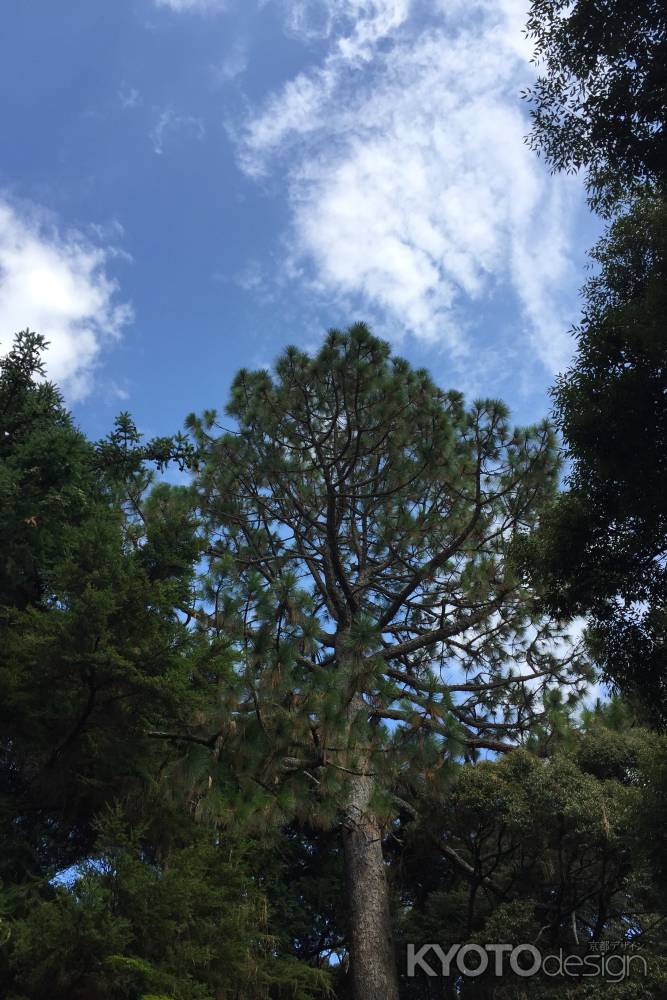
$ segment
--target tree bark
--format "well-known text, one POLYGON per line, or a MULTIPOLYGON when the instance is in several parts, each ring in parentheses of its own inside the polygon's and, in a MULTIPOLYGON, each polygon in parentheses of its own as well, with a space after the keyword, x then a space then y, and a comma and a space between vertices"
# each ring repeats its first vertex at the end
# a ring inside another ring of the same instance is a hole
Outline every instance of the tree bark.
MULTIPOLYGON (((347 888, 348 916, 351 941, 351 965, 354 1000, 399 1000, 395 955, 393 946, 388 887, 382 849, 382 836, 380 826, 371 809, 374 781, 370 774, 353 774, 349 780, 349 789, 342 834, 347 888)), ((367 765, 357 759, 355 769, 364 772, 367 765)))

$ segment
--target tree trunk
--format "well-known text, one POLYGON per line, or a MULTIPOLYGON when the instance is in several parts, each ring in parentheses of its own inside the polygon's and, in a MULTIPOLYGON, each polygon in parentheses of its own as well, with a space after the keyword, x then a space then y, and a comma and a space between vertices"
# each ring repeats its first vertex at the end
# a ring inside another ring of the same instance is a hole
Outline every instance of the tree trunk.
MULTIPOLYGON (((375 779, 365 774, 351 775, 343 832, 343 839, 348 905, 348 916, 351 939, 351 963, 354 1000, 399 1000, 398 983, 390 917, 389 895, 382 849, 381 829, 370 808, 375 779)), ((356 770, 365 771, 366 766, 362 759, 356 761, 356 770)))

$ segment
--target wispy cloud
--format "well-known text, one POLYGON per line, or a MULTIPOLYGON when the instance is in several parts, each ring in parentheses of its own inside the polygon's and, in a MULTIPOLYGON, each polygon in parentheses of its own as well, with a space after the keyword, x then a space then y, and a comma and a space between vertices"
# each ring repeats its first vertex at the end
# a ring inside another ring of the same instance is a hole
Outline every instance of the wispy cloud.
POLYGON ((208 12, 218 12, 226 9, 227 5, 227 0, 154 0, 156 6, 170 9, 176 12, 197 12, 201 13, 208 12))
POLYGON ((218 87, 237 79, 245 72, 248 66, 248 54, 244 45, 239 42, 228 52, 217 61, 210 69, 210 75, 213 85, 218 87))
POLYGON ((130 110, 139 107, 142 103, 142 98, 140 93, 137 88, 124 85, 118 90, 118 100, 121 107, 125 110, 130 110))
POLYGON ((9 346, 14 333, 28 327, 44 335, 50 344, 47 356, 48 375, 63 386, 70 400, 83 398, 91 389, 92 373, 102 345, 110 338, 117 338, 132 317, 131 307, 118 301, 118 286, 105 270, 114 249, 92 244, 79 232, 59 233, 45 214, 34 208, 19 207, 0 197, 0 350, 5 351, 9 346))
POLYGON ((403 330, 464 353, 471 348, 459 313, 473 302, 487 302, 500 285, 516 295, 522 308, 526 335, 545 366, 558 369, 571 349, 567 334, 575 277, 570 260, 570 228, 580 187, 569 178, 549 178, 522 140, 529 127, 518 95, 530 76, 529 49, 521 31, 525 4, 520 0, 441 0, 440 5, 407 0, 324 0, 317 4, 290 4, 289 31, 307 36, 316 30, 328 40, 328 51, 320 64, 288 81, 235 134, 240 164, 251 177, 281 173, 287 182, 292 211, 291 264, 327 294, 356 296, 403 330))
POLYGON ((335 36, 339 53, 346 57, 369 57, 374 44, 406 20, 411 6, 411 0, 282 0, 285 29, 289 34, 307 41, 335 36))
POLYGON ((168 138, 179 132, 184 131, 198 140, 203 139, 205 132, 205 128, 201 119, 197 117, 178 113, 171 107, 167 107, 160 112, 154 127, 150 131, 149 136, 154 152, 158 155, 163 155, 168 138))

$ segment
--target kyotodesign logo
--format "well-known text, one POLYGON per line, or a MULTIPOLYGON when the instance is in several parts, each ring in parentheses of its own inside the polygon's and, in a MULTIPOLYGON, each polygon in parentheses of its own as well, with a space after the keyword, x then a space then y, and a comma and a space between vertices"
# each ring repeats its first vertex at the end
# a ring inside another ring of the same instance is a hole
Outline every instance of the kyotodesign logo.
POLYGON ((566 952, 562 949, 545 954, 533 944, 496 943, 492 944, 454 944, 445 951, 439 944, 425 944, 418 948, 413 944, 407 945, 407 975, 412 978, 420 972, 430 977, 477 977, 489 972, 497 976, 512 974, 524 978, 540 975, 551 977, 564 976, 576 978, 587 977, 599 977, 611 982, 618 982, 628 978, 633 970, 646 976, 648 971, 644 956, 623 949, 610 951, 595 946, 581 954, 566 952))

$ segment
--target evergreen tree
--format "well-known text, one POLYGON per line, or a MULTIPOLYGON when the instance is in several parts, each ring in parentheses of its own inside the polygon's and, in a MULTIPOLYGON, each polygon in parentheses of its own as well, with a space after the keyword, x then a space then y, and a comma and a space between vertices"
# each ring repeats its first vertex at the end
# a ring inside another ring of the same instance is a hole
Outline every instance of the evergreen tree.
POLYGON ((572 460, 566 489, 540 529, 522 549, 536 576, 546 585, 550 607, 560 615, 589 614, 591 649, 606 678, 636 701, 641 701, 654 724, 667 724, 667 510, 664 499, 667 488, 667 344, 664 333, 667 271, 667 210, 662 200, 640 201, 630 213, 616 220, 591 254, 600 269, 585 285, 584 317, 576 332, 579 347, 574 365, 557 381, 554 393, 556 413, 572 460))
POLYGON ((534 578, 546 587, 552 611, 590 616, 590 648, 608 680, 644 707, 654 725, 667 724, 667 679, 665 588, 666 521, 665 418, 666 360, 664 335, 667 207, 665 200, 667 77, 667 21, 664 4, 658 2, 533 0, 527 27, 545 72, 529 93, 534 124, 529 142, 556 170, 585 168, 591 205, 613 221, 591 254, 596 270, 584 288, 583 320, 574 331, 578 347, 574 362, 554 388, 556 422, 560 425, 571 464, 568 487, 525 556, 534 578))
MULTIPOLYGON (((143 442, 127 413, 120 416, 112 435, 95 447, 75 428, 57 389, 45 379, 41 360, 44 338, 24 331, 0 365, 0 717, 2 754, 0 761, 0 995, 17 1000, 120 1000, 168 996, 186 1000, 213 1000, 242 993, 251 1000, 309 998, 327 992, 327 976, 298 961, 288 934, 274 934, 258 872, 270 849, 239 834, 224 838, 194 822, 194 803, 185 801, 169 779, 177 770, 184 743, 217 698, 207 666, 211 652, 176 609, 188 601, 200 548, 189 490, 154 481, 151 467, 190 461, 191 449, 180 437, 143 442)), ((293 922, 303 924, 297 900, 292 900, 293 922)))
POLYGON ((328 968, 333 974, 340 970, 349 950, 346 925, 344 876, 342 853, 336 830, 310 827, 303 823, 292 823, 281 829, 278 836, 272 835, 261 840, 252 858, 259 884, 267 899, 270 913, 269 927, 290 955, 317 968, 328 968))
POLYGON ((277 809, 278 816, 305 815, 318 824, 340 823, 347 881, 354 994, 357 1000, 394 1000, 398 994, 382 842, 383 832, 397 814, 397 801, 425 783, 446 781, 451 761, 483 751, 505 752, 526 739, 536 719, 548 720, 551 687, 572 685, 570 700, 575 700, 587 673, 575 650, 558 649, 559 628, 537 610, 534 595, 513 572, 504 555, 512 538, 535 527, 542 504, 552 495, 558 470, 553 435, 547 425, 511 431, 502 403, 481 401, 466 409, 459 393, 440 391, 423 370, 413 370, 360 323, 345 333, 332 331, 315 358, 289 347, 276 364, 275 373, 241 371, 235 379, 228 411, 239 428, 219 435, 215 412, 189 421, 202 455, 196 485, 209 562, 200 605, 189 610, 210 637, 226 692, 225 714, 209 733, 216 742, 217 770, 202 756, 200 810, 215 813, 217 795, 236 795, 239 811, 277 809), (230 780, 230 762, 239 779, 230 780))
POLYGON ((525 92, 531 104, 532 130, 528 141, 556 171, 585 169, 592 206, 606 214, 616 211, 619 205, 647 187, 664 192, 667 139, 665 132, 667 43, 667 19, 663 2, 654 0, 533 0, 528 16, 527 33, 535 46, 535 61, 543 70, 534 87, 525 92))
POLYGON ((6 1000, 213 1000, 242 996, 248 1000, 307 1000, 329 994, 328 973, 311 968, 284 953, 281 939, 271 936, 266 899, 257 883, 253 846, 237 836, 220 841, 210 830, 163 809, 161 818, 170 824, 173 840, 156 858, 150 851, 153 839, 147 827, 130 826, 118 808, 107 811, 99 820, 94 854, 64 883, 44 888, 39 898, 2 924, 3 939, 0 951, 0 988, 6 1000))
MULTIPOLYGON (((626 705, 616 699, 587 711, 576 725, 570 720, 567 735, 552 752, 538 757, 521 749, 501 759, 462 767, 446 796, 424 798, 413 816, 406 816, 398 836, 392 840, 391 864, 401 905, 399 936, 406 945, 439 944, 446 954, 455 944, 533 944, 545 955, 563 954, 608 961, 607 975, 568 976, 551 974, 518 978, 504 956, 502 976, 494 975, 495 958, 481 977, 459 976, 454 961, 450 977, 409 976, 403 965, 400 994, 408 1000, 467 1000, 514 1000, 518 995, 533 1000, 561 997, 626 1000, 646 1000, 664 995, 667 985, 664 876, 665 834, 664 819, 666 746, 664 738, 637 727, 626 705), (613 981, 623 961, 632 956, 630 975, 613 981)), ((439 973, 441 964, 431 951, 425 961, 439 973)), ((473 969, 477 959, 471 955, 466 963, 473 969)))
MULTIPOLYGON (((122 511, 125 482, 102 471, 98 452, 73 425, 56 388, 43 378, 42 337, 24 332, 0 364, 0 720, 2 736, 0 822, 4 845, 0 866, 0 877, 16 883, 74 863, 85 857, 94 839, 93 820, 100 808, 132 786, 157 757, 158 746, 148 733, 165 719, 191 714, 198 695, 191 670, 195 637, 172 610, 187 592, 197 549, 188 507, 174 488, 160 486, 149 500, 140 531, 122 511), (166 535, 173 537, 169 553, 163 543, 166 535)), ((149 481, 137 456, 132 470, 126 461, 127 482, 149 481)))

